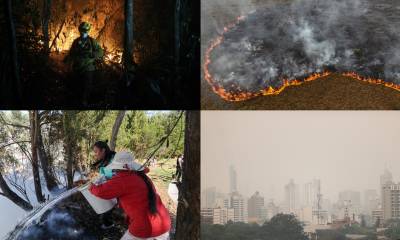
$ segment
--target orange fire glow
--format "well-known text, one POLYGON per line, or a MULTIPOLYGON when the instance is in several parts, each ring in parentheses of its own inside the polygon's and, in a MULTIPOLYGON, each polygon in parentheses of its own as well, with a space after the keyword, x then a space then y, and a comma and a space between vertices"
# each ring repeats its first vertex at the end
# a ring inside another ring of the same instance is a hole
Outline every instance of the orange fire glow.
MULTIPOLYGON (((235 26, 242 21, 247 18, 244 16, 240 16, 233 22, 224 27, 223 33, 218 36, 213 40, 211 42, 205 53, 205 58, 203 68, 204 73, 204 77, 211 87, 213 91, 223 99, 227 101, 236 102, 248 100, 259 96, 276 95, 280 94, 284 89, 290 86, 295 86, 318 79, 324 77, 328 76, 332 74, 332 72, 314 73, 309 76, 303 80, 296 80, 298 79, 291 80, 287 79, 283 79, 281 86, 277 88, 269 87, 265 89, 261 90, 257 92, 251 92, 241 91, 240 89, 234 90, 229 91, 219 84, 215 82, 213 77, 209 70, 209 65, 212 63, 210 58, 212 51, 222 43, 224 39, 224 34, 231 30, 235 26)), ((348 77, 371 84, 380 85, 400 91, 400 84, 390 83, 392 82, 387 82, 381 79, 377 79, 366 77, 361 76, 354 72, 347 72, 343 73, 339 73, 343 76, 348 77)))
POLYGON ((122 51, 117 51, 113 52, 107 52, 104 56, 104 61, 107 63, 121 63, 122 61, 122 51))
MULTIPOLYGON (((77 27, 73 25, 62 25, 61 29, 69 33, 67 34, 60 34, 64 36, 56 38, 55 33, 52 32, 50 38, 50 43, 55 41, 55 43, 50 51, 59 53, 69 51, 74 40, 80 36, 79 32, 77 27)), ((121 63, 122 55, 122 50, 117 46, 113 45, 111 41, 109 41, 104 42, 99 42, 103 47, 105 51, 104 56, 104 60, 106 64, 117 63, 121 63)), ((96 39, 98 37, 99 31, 98 29, 94 29, 90 32, 90 36, 96 39)), ((43 42, 38 42, 43 45, 43 42)))

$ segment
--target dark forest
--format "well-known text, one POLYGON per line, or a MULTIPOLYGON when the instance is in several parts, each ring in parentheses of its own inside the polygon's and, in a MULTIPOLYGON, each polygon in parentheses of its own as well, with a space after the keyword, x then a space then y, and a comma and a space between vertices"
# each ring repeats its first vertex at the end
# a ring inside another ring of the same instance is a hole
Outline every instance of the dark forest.
POLYGON ((60 107, 65 109, 85 107, 90 108, 127 108, 131 107, 161 109, 191 109, 198 108, 199 102, 200 21, 199 1, 179 0, 91 0, 85 1, 71 0, 67 1, 55 0, 5 0, 0 6, 0 39, 2 47, 0 51, 0 98, 1 106, 8 108, 60 107), (85 30, 90 38, 88 51, 91 55, 87 59, 89 67, 82 70, 76 70, 76 62, 82 62, 86 55, 79 51, 72 51, 73 42, 81 43, 83 22, 89 26, 85 30), (101 52, 93 57, 93 46, 98 46, 101 52), (75 59, 68 61, 73 52, 75 53, 75 59))

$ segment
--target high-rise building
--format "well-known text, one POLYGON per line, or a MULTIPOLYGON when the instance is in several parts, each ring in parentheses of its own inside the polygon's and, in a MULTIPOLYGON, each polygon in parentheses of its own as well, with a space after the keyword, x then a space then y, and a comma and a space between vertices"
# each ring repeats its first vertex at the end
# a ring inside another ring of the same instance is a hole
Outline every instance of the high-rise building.
POLYGON ((312 206, 308 206, 310 205, 302 207, 300 210, 298 210, 296 215, 300 221, 306 224, 313 224, 313 210, 312 206))
POLYGON ((350 203, 353 208, 360 208, 361 204, 361 194, 359 193, 361 192, 348 190, 346 191, 339 192, 339 202, 340 204, 344 204, 346 202, 350 203))
POLYGON ((379 207, 378 205, 377 209, 372 210, 372 218, 373 224, 378 226, 378 227, 382 226, 384 222, 383 221, 383 211, 380 205, 379 207))
POLYGON ((273 201, 271 200, 268 204, 266 208, 267 212, 267 219, 270 219, 279 213, 279 208, 275 205, 273 201))
POLYGON ((218 197, 217 196, 214 207, 225 208, 230 208, 230 199, 226 197, 222 196, 218 197))
POLYGON ((230 168, 230 173, 229 171, 230 179, 230 193, 233 193, 238 191, 237 186, 237 174, 235 169, 233 165, 231 165, 230 168))
POLYGON ((285 210, 289 213, 296 213, 296 209, 298 208, 299 202, 299 195, 298 186, 295 184, 293 179, 291 179, 289 183, 286 185, 285 186, 285 205, 287 209, 285 210))
POLYGON ((323 198, 321 201, 321 209, 325 210, 329 212, 333 211, 332 210, 332 205, 331 201, 327 198, 323 198))
POLYGON ((383 174, 380 177, 380 186, 382 186, 387 183, 390 182, 392 182, 393 181, 392 174, 388 169, 385 169, 383 174))
POLYGON ((337 210, 335 214, 339 219, 343 219, 347 221, 354 220, 352 219, 357 217, 356 221, 361 212, 361 196, 360 192, 348 190, 346 191, 339 192, 339 196, 337 204, 337 210))
POLYGON ((268 218, 268 211, 266 207, 267 206, 263 206, 260 210, 261 214, 260 212, 260 220, 263 224, 268 218))
POLYGON ((230 203, 230 208, 233 208, 234 210, 234 222, 248 222, 247 219, 247 205, 245 200, 244 197, 237 192, 233 192, 232 194, 231 192, 230 203))
POLYGON ((318 202, 318 194, 320 194, 321 188, 319 179, 315 179, 310 182, 306 183, 304 187, 304 192, 303 197, 304 195, 303 204, 305 206, 310 206, 314 208, 317 208, 318 202))
POLYGON ((234 219, 234 209, 228 208, 202 208, 201 210, 201 214, 202 224, 219 224, 223 225, 227 223, 229 221, 233 221, 234 219))
POLYGON ((382 202, 383 218, 384 220, 393 219, 399 219, 400 217, 400 183, 394 184, 396 183, 387 182, 381 186, 382 196, 382 202))
POLYGON ((374 189, 369 189, 364 191, 364 196, 363 209, 366 214, 371 215, 373 210, 377 208, 379 203, 379 199, 377 191, 374 189))
POLYGON ((304 196, 303 203, 304 206, 312 206, 313 204, 313 195, 314 195, 313 191, 312 182, 307 182, 304 187, 304 191, 303 196, 304 196))
POLYGON ((201 208, 201 223, 204 224, 214 224, 214 212, 213 208, 201 208))
POLYGON ((206 188, 206 189, 202 191, 201 198, 201 208, 210 208, 214 207, 216 199, 217 192, 215 187, 209 187, 211 188, 206 188))
POLYGON ((258 191, 252 195, 248 201, 248 216, 249 220, 256 222, 262 220, 262 210, 264 207, 264 198, 260 195, 258 191))

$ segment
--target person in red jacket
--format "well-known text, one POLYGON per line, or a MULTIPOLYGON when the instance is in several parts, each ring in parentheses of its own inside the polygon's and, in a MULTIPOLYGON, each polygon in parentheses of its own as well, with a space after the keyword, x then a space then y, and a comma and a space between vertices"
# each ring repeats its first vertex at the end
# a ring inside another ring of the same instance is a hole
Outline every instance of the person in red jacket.
POLYGON ((169 240, 169 233, 171 226, 171 220, 168 211, 163 204, 151 180, 146 174, 149 170, 134 161, 133 155, 127 152, 119 152, 115 154, 113 161, 105 167, 113 171, 113 175, 110 179, 99 185, 92 184, 89 189, 92 194, 103 199, 110 199, 117 198, 119 205, 125 212, 129 224, 129 228, 121 240, 169 240))

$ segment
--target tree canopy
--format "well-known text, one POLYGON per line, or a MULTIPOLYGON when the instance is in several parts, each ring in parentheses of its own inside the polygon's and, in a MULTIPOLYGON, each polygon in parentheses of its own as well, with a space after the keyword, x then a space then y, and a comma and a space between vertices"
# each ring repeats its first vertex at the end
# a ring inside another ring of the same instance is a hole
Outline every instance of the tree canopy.
POLYGON ((303 225, 296 219, 294 215, 282 214, 278 214, 265 223, 261 226, 256 224, 236 223, 229 222, 227 225, 212 225, 202 224, 202 239, 211 240, 233 239, 234 240, 285 240, 308 240, 307 236, 304 233, 303 225))
POLYGON ((167 161, 172 161, 183 154, 185 120, 183 112, 172 111, 41 111, 0 111, 0 174, 6 178, 6 182, 2 182, 2 192, 11 193, 6 195, 19 205, 29 209, 30 200, 27 196, 24 177, 34 176, 36 198, 39 203, 45 201, 41 181, 50 192, 60 184, 64 182, 69 189, 73 184, 73 177, 76 172, 90 172, 90 166, 94 161, 92 154, 92 145, 99 140, 115 140, 115 151, 127 150, 133 153, 138 162, 144 163, 150 158, 160 162, 167 161), (11 184, 21 198, 16 200, 5 184, 11 184))

